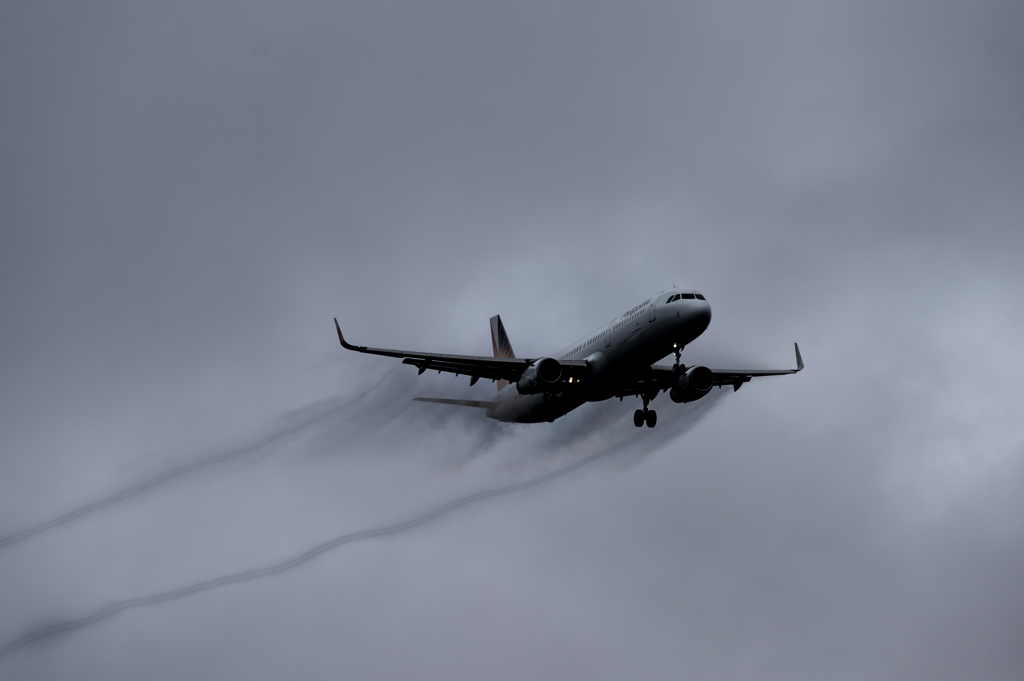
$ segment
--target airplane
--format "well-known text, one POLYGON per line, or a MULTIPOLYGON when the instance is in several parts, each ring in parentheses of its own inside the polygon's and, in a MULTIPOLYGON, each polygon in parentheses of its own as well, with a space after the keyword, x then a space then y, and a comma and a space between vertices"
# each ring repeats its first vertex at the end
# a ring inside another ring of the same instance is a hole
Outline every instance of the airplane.
POLYGON ((438 354, 365 347, 347 342, 335 317, 336 332, 343 349, 397 358, 418 368, 419 376, 428 369, 469 376, 471 386, 482 378, 497 382, 498 396, 489 401, 420 397, 414 400, 484 409, 487 417, 504 422, 527 423, 551 422, 587 402, 603 401, 615 397, 640 396, 644 407, 634 412, 634 426, 654 428, 658 414, 648 405, 660 392, 667 392, 674 403, 693 402, 707 395, 714 386, 732 386, 735 391, 753 378, 797 373, 805 367, 798 346, 795 342, 796 369, 779 370, 719 370, 697 365, 687 366, 681 363, 681 351, 705 331, 711 320, 711 307, 704 295, 694 289, 673 287, 655 295, 550 357, 516 358, 499 314, 490 319, 493 357, 438 354), (671 367, 654 363, 674 353, 675 361, 671 367))

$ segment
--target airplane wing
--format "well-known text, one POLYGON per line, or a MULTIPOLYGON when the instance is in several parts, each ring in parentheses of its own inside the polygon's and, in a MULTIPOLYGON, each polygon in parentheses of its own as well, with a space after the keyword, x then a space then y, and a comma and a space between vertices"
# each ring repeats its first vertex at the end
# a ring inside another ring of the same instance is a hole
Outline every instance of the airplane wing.
POLYGON ((734 391, 737 391, 743 383, 749 382, 754 377, 758 377, 793 374, 799 372, 805 367, 799 349, 798 344, 794 342, 795 356, 797 367, 794 369, 782 370, 728 370, 712 369, 714 376, 716 386, 731 385, 734 387, 734 391))
MULTIPOLYGON (((732 385, 736 392, 742 384, 748 382, 755 377, 771 376, 793 374, 803 370, 804 364, 799 349, 798 344, 794 343, 796 365, 796 369, 778 370, 735 370, 711 369, 714 376, 714 386, 732 385)), ((650 369, 650 373, 638 377, 634 385, 627 386, 623 393, 625 395, 643 394, 671 388, 674 384, 678 375, 672 367, 653 365, 650 369)))
MULTIPOLYGON (((350 344, 345 339, 335 317, 336 328, 341 345, 348 350, 402 359, 403 363, 418 366, 420 375, 428 369, 471 376, 471 385, 481 378, 517 382, 526 369, 534 363, 537 359, 454 355, 375 348, 350 344)), ((573 376, 583 375, 589 369, 584 361, 559 361, 563 368, 563 379, 573 376)))

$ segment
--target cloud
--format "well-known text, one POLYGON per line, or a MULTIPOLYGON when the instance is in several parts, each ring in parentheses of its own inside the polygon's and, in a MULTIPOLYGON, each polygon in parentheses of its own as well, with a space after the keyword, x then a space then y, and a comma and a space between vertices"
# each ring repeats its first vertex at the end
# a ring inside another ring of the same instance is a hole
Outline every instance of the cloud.
POLYGON ((232 0, 151 7, 13 4, 0 23, 0 424, 0 518, 5 536, 162 475, 312 418, 379 379, 391 362, 338 349, 332 317, 360 344, 489 355, 488 317, 500 313, 520 355, 550 354, 674 282, 699 287, 714 309, 711 327, 685 350, 684 361, 716 367, 787 368, 798 340, 808 369, 686 406, 657 400, 658 428, 634 430, 629 400, 586 405, 553 424, 498 425, 476 411, 411 402, 413 396, 489 398, 494 385, 400 369, 363 401, 258 450, 142 493, 0 551, 0 641, 98 607, 279 562, 335 537, 559 468, 627 437, 645 440, 562 483, 456 513, 396 542, 363 542, 287 576, 123 614, 51 646, 29 647, 0 660, 5 678, 332 678, 340 668, 359 678, 820 678, 824 677, 1020 679, 1021 468, 1022 274, 1021 3, 733 2, 615 4, 343 3, 240 4, 232 0))

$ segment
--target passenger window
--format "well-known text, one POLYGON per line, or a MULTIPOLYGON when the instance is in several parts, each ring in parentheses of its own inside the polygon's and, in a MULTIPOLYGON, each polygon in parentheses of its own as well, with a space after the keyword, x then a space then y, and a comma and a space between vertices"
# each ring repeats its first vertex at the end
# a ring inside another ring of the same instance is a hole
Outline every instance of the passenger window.
POLYGON ((683 293, 685 294, 681 294, 681 298, 684 299, 693 299, 695 298, 695 294, 691 293, 683 293))
POLYGON ((700 300, 706 300, 706 298, 701 294, 696 294, 696 298, 700 300))

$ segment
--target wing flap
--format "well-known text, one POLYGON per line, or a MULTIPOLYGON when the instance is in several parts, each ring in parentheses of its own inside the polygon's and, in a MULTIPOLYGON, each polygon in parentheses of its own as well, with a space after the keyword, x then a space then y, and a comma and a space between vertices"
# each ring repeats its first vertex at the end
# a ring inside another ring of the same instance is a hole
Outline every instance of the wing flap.
POLYGON ((516 375, 511 380, 516 380, 526 367, 493 366, 482 362, 467 361, 463 359, 457 360, 416 357, 405 357, 402 362, 419 368, 421 373, 431 370, 469 376, 491 380, 509 380, 509 376, 516 375))

